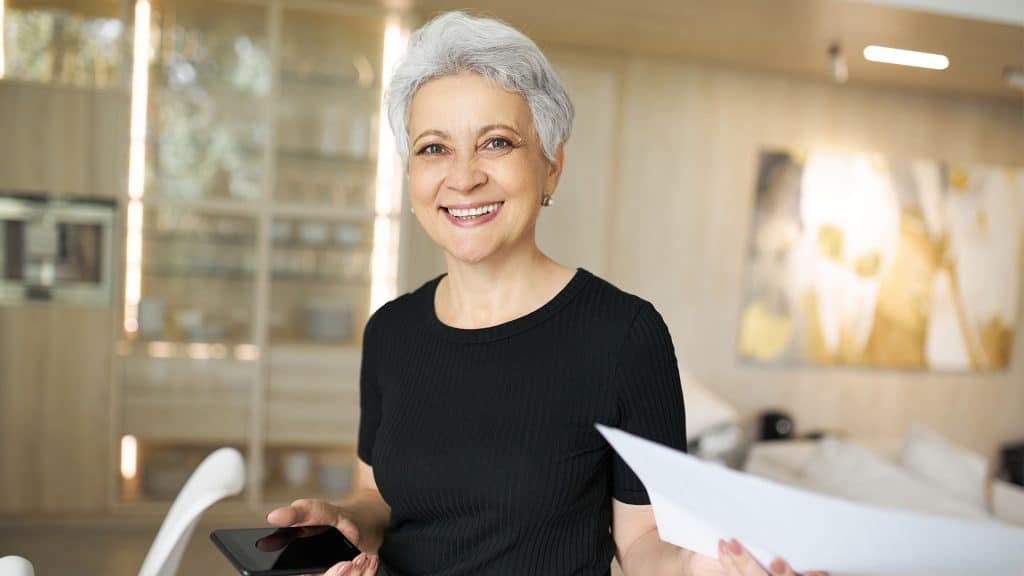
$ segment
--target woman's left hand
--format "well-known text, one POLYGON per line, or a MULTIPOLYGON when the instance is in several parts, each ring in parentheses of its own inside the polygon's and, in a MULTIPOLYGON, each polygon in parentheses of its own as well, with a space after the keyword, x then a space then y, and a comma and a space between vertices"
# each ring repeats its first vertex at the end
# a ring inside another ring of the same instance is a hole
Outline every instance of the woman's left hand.
MULTIPOLYGON (((799 576, 783 558, 777 558, 771 562, 768 569, 763 568, 754 557, 737 541, 734 539, 728 542, 719 540, 719 554, 717 559, 695 553, 690 555, 689 568, 689 573, 696 576, 799 576)), ((807 572, 802 576, 827 576, 826 572, 807 572)))

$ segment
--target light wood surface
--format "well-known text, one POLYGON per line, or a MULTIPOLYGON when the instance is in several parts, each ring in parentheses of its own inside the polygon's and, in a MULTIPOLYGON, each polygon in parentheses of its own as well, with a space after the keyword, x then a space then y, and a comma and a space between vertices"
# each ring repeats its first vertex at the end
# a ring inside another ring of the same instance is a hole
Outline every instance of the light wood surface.
POLYGON ((625 2, 617 0, 521 0, 515 3, 499 0, 416 0, 413 5, 427 17, 443 10, 466 9, 501 18, 520 28, 542 46, 569 47, 583 52, 639 55, 689 61, 824 80, 829 77, 828 48, 837 42, 845 52, 851 84, 860 86, 881 85, 890 87, 995 98, 1011 103, 1020 103, 1020 91, 1009 86, 1001 77, 1004 66, 1024 66, 1024 27, 845 0, 636 0, 625 2), (950 68, 941 72, 868 62, 862 56, 863 47, 872 44, 939 53, 949 56, 950 68))
POLYGON ((25 82, 13 80, 0 80, 0 159, 0 190, 67 196, 113 199, 125 190, 127 174, 127 159, 129 98, 125 92, 25 82))
POLYGON ((108 438, 111 342, 109 308, 42 304, 0 307, 0 472, 0 511, 95 511, 106 505, 106 480, 111 472, 106 443, 108 438))

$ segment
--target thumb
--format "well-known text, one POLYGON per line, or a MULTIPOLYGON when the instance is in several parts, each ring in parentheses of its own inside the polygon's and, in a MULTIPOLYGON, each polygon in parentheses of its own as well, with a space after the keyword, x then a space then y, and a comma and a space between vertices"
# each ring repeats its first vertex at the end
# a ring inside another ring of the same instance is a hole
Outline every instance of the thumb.
POLYGON ((322 501, 307 499, 301 499, 292 501, 291 505, 273 510, 267 515, 267 521, 272 525, 285 527, 290 526, 317 525, 335 525, 338 516, 335 510, 322 501))

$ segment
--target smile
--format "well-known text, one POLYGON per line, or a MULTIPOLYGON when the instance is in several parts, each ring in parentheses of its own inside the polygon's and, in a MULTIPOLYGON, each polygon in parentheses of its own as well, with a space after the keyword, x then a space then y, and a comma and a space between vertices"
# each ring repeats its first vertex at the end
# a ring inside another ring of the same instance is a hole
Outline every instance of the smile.
POLYGON ((490 204, 464 209, 450 207, 445 209, 449 215, 461 221, 472 221, 495 212, 500 208, 503 202, 495 202, 490 204))

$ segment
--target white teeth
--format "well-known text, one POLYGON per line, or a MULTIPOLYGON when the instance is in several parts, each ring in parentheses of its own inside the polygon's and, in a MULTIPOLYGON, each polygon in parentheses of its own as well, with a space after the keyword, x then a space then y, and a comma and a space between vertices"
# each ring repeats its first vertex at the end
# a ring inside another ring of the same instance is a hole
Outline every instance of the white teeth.
POLYGON ((496 210, 503 203, 499 202, 470 209, 462 209, 448 208, 449 213, 456 217, 463 218, 471 218, 490 213, 496 210))

